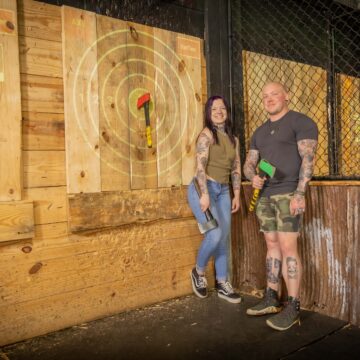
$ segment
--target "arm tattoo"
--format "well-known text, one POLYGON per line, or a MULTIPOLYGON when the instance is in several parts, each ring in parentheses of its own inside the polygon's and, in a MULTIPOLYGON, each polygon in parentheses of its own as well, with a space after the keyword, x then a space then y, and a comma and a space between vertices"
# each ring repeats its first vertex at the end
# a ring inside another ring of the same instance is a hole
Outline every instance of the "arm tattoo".
POLYGON ((239 149, 239 142, 237 138, 235 139, 236 143, 236 152, 234 161, 232 166, 231 175, 233 190, 238 190, 240 189, 241 181, 241 167, 239 149))
POLYGON ((202 194, 208 194, 208 191, 206 181, 206 168, 208 160, 210 143, 211 143, 211 139, 203 130, 199 136, 196 145, 196 175, 199 185, 202 194))
POLYGON ((256 150, 249 150, 246 159, 244 166, 244 173, 247 179, 251 181, 256 174, 256 167, 258 163, 259 159, 259 152, 256 150))
POLYGON ((267 281, 270 283, 276 284, 279 283, 279 279, 281 278, 281 262, 279 259, 270 257, 266 259, 266 263, 267 281))
POLYGON ((297 279, 298 277, 298 267, 297 260, 293 257, 288 257, 286 258, 287 270, 287 275, 288 279, 297 279))
POLYGON ((302 162, 299 174, 299 181, 298 185, 297 190, 305 192, 307 185, 311 178, 313 174, 314 167, 315 161, 315 156, 317 145, 317 140, 306 139, 304 140, 300 140, 297 144, 299 153, 301 158, 302 158, 302 162))

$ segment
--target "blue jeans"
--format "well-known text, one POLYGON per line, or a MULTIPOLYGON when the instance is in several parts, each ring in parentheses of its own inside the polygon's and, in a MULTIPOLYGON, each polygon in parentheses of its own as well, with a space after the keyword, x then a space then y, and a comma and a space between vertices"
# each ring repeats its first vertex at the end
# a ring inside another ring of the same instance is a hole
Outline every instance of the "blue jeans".
MULTIPOLYGON (((210 198, 210 209, 214 217, 218 223, 218 227, 207 232, 205 234, 198 253, 196 265, 199 271, 204 272, 207 264, 211 256, 214 256, 215 261, 216 279, 219 281, 227 281, 228 245, 228 237, 230 232, 231 214, 231 202, 230 198, 229 185, 225 184, 221 184, 214 181, 207 180, 207 185, 210 198)), ((204 223, 207 221, 205 215, 201 210, 198 195, 192 181, 188 188, 188 201, 197 222, 204 223)))

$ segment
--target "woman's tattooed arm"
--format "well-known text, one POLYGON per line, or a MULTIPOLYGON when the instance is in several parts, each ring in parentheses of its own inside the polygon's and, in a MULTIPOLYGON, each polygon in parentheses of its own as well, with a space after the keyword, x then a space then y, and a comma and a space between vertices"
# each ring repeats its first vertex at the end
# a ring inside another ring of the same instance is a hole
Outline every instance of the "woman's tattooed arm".
POLYGON ((299 174, 299 180, 297 190, 300 193, 305 193, 307 185, 311 178, 313 174, 317 144, 316 140, 309 139, 299 140, 297 144, 300 157, 302 158, 302 162, 299 174))
POLYGON ((247 179, 251 181, 256 174, 256 167, 258 163, 259 159, 259 152, 256 150, 249 150, 246 159, 244 166, 244 173, 247 179))
POLYGON ((199 185, 202 194, 208 194, 208 191, 206 181, 206 168, 208 160, 209 153, 209 149, 211 142, 210 134, 207 133, 205 128, 200 134, 197 140, 196 147, 196 175, 199 185))

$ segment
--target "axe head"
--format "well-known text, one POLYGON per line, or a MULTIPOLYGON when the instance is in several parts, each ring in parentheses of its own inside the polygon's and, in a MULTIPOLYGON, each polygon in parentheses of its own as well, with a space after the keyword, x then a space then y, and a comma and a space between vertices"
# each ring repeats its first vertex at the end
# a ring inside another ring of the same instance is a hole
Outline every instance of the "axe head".
POLYGON ((275 167, 269 163, 269 162, 264 159, 262 159, 259 164, 259 169, 261 174, 261 172, 264 174, 270 177, 271 179, 274 175, 276 170, 276 167, 275 167))
POLYGON ((212 219, 204 223, 198 223, 198 226, 201 234, 203 234, 217 227, 218 225, 218 224, 215 218, 212 218, 212 219))
POLYGON ((139 109, 146 103, 150 101, 150 93, 147 93, 138 98, 137 104, 137 108, 139 109))

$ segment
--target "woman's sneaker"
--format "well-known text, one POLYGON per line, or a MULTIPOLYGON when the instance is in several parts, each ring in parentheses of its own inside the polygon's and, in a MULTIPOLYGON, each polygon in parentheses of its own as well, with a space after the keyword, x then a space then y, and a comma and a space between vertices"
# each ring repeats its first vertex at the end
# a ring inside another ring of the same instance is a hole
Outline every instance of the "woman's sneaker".
POLYGON ((201 276, 197 273, 196 268, 193 268, 190 274, 191 279, 192 283, 192 287, 195 294, 196 295, 201 298, 206 298, 208 294, 207 291, 207 281, 205 277, 206 276, 201 276))
POLYGON ((241 301, 241 296, 233 290, 232 285, 228 282, 218 282, 216 281, 215 287, 219 297, 232 303, 240 303, 241 301))

